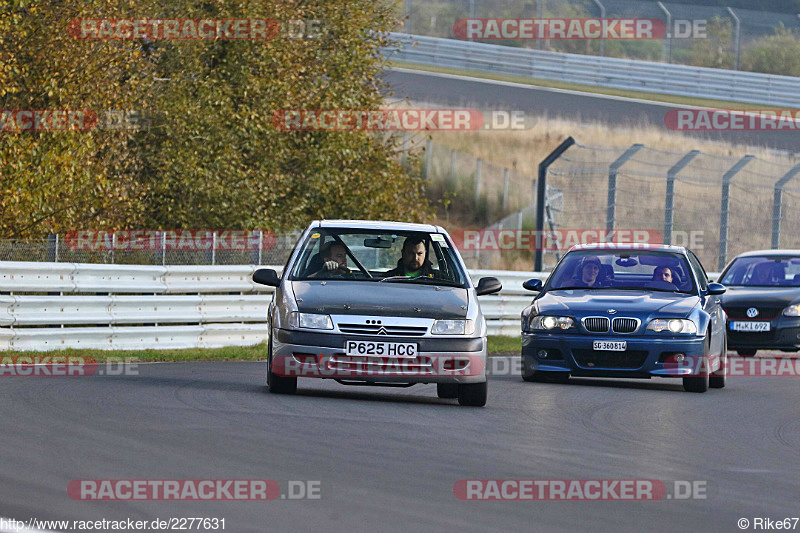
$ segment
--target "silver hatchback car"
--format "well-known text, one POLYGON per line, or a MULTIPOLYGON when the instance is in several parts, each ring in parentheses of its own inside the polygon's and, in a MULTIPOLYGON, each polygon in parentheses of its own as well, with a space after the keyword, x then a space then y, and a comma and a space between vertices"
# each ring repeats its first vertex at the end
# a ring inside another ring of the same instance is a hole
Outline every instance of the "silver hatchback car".
POLYGON ((267 382, 270 392, 291 394, 296 391, 298 377, 332 379, 346 385, 409 386, 421 383, 436 383, 439 398, 457 398, 461 405, 484 406, 487 398, 487 327, 476 296, 501 291, 501 283, 495 278, 482 278, 475 288, 448 233, 439 226, 392 222, 333 220, 313 221, 299 239, 280 277, 274 269, 258 269, 252 281, 276 288, 268 313, 269 328, 267 382))

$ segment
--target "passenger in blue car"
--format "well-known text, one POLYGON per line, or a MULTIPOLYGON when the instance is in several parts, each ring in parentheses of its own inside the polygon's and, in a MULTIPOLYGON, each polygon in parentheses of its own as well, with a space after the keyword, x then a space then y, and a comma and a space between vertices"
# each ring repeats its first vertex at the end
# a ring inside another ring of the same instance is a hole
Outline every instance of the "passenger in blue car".
POLYGON ((664 266, 659 266, 654 270, 653 279, 655 281, 663 281, 671 283, 674 283, 671 268, 664 266))

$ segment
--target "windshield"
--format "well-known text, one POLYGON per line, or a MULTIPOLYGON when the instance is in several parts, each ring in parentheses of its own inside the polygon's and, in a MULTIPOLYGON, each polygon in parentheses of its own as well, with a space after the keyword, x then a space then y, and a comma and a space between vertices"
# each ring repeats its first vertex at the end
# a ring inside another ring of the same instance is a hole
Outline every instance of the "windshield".
POLYGON ((467 279, 454 250, 443 234, 435 233, 337 229, 320 229, 310 234, 302 245, 290 274, 291 280, 339 280, 396 283, 411 283, 468 287, 467 279))
POLYGON ((548 289, 588 288, 601 290, 616 289, 641 289, 674 292, 691 293, 695 292, 695 286, 688 263, 683 255, 671 252, 626 250, 593 250, 568 253, 556 268, 550 278, 548 289))
POLYGON ((800 286, 800 256, 749 256, 735 259, 723 276, 720 282, 726 285, 739 286, 791 286, 796 287, 800 286))

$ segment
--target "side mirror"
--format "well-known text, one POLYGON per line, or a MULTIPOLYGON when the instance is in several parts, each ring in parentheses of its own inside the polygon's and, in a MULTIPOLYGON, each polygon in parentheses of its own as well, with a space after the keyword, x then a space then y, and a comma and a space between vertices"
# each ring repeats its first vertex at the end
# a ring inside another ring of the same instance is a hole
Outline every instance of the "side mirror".
POLYGON ((539 292, 542 290, 543 284, 540 279, 529 279, 523 283, 523 287, 527 290, 535 292, 539 292))
POLYGON ((708 293, 711 295, 719 295, 724 294, 727 290, 725 286, 719 283, 709 283, 708 288, 708 293))
POLYGON ((476 288, 476 293, 478 296, 483 295, 490 294, 498 292, 502 289, 502 284, 497 278, 493 277, 485 277, 480 279, 476 288))
POLYGON ((272 269, 257 269, 252 276, 253 282, 264 285, 276 287, 280 286, 280 280, 278 276, 276 271, 272 269))

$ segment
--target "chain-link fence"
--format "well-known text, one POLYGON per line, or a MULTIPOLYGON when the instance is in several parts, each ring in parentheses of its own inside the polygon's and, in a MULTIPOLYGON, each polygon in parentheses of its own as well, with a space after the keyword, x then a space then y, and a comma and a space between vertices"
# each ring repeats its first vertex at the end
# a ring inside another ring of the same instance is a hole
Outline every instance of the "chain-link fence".
POLYGON ((677 152, 636 145, 629 147, 606 147, 575 144, 549 168, 548 183, 562 190, 564 208, 555 218, 556 227, 645 230, 665 243, 687 246, 695 252, 709 271, 721 269, 728 260, 747 250, 777 248, 800 248, 800 180, 792 181, 800 172, 800 165, 795 161, 768 161, 754 156, 722 157, 697 151, 677 152))
POLYGON ((89 231, 73 231, 65 235, 53 234, 46 239, 34 239, 0 240, 0 261, 68 262, 81 263, 153 265, 284 265, 301 231, 279 234, 261 231, 205 231, 183 230, 161 231, 89 231))
POLYGON ((689 64, 705 61, 704 66, 739 69, 738 58, 756 44, 758 40, 775 34, 776 29, 785 28, 800 36, 800 20, 796 14, 774 12, 736 7, 697 5, 683 3, 629 0, 404 0, 404 26, 398 31, 434 37, 456 38, 452 25, 461 18, 637 18, 660 19, 668 28, 663 38, 652 40, 605 40, 497 40, 492 43, 527 48, 534 48, 583 54, 689 64), (692 21, 705 21, 704 29, 698 28, 698 35, 689 30, 692 21))

